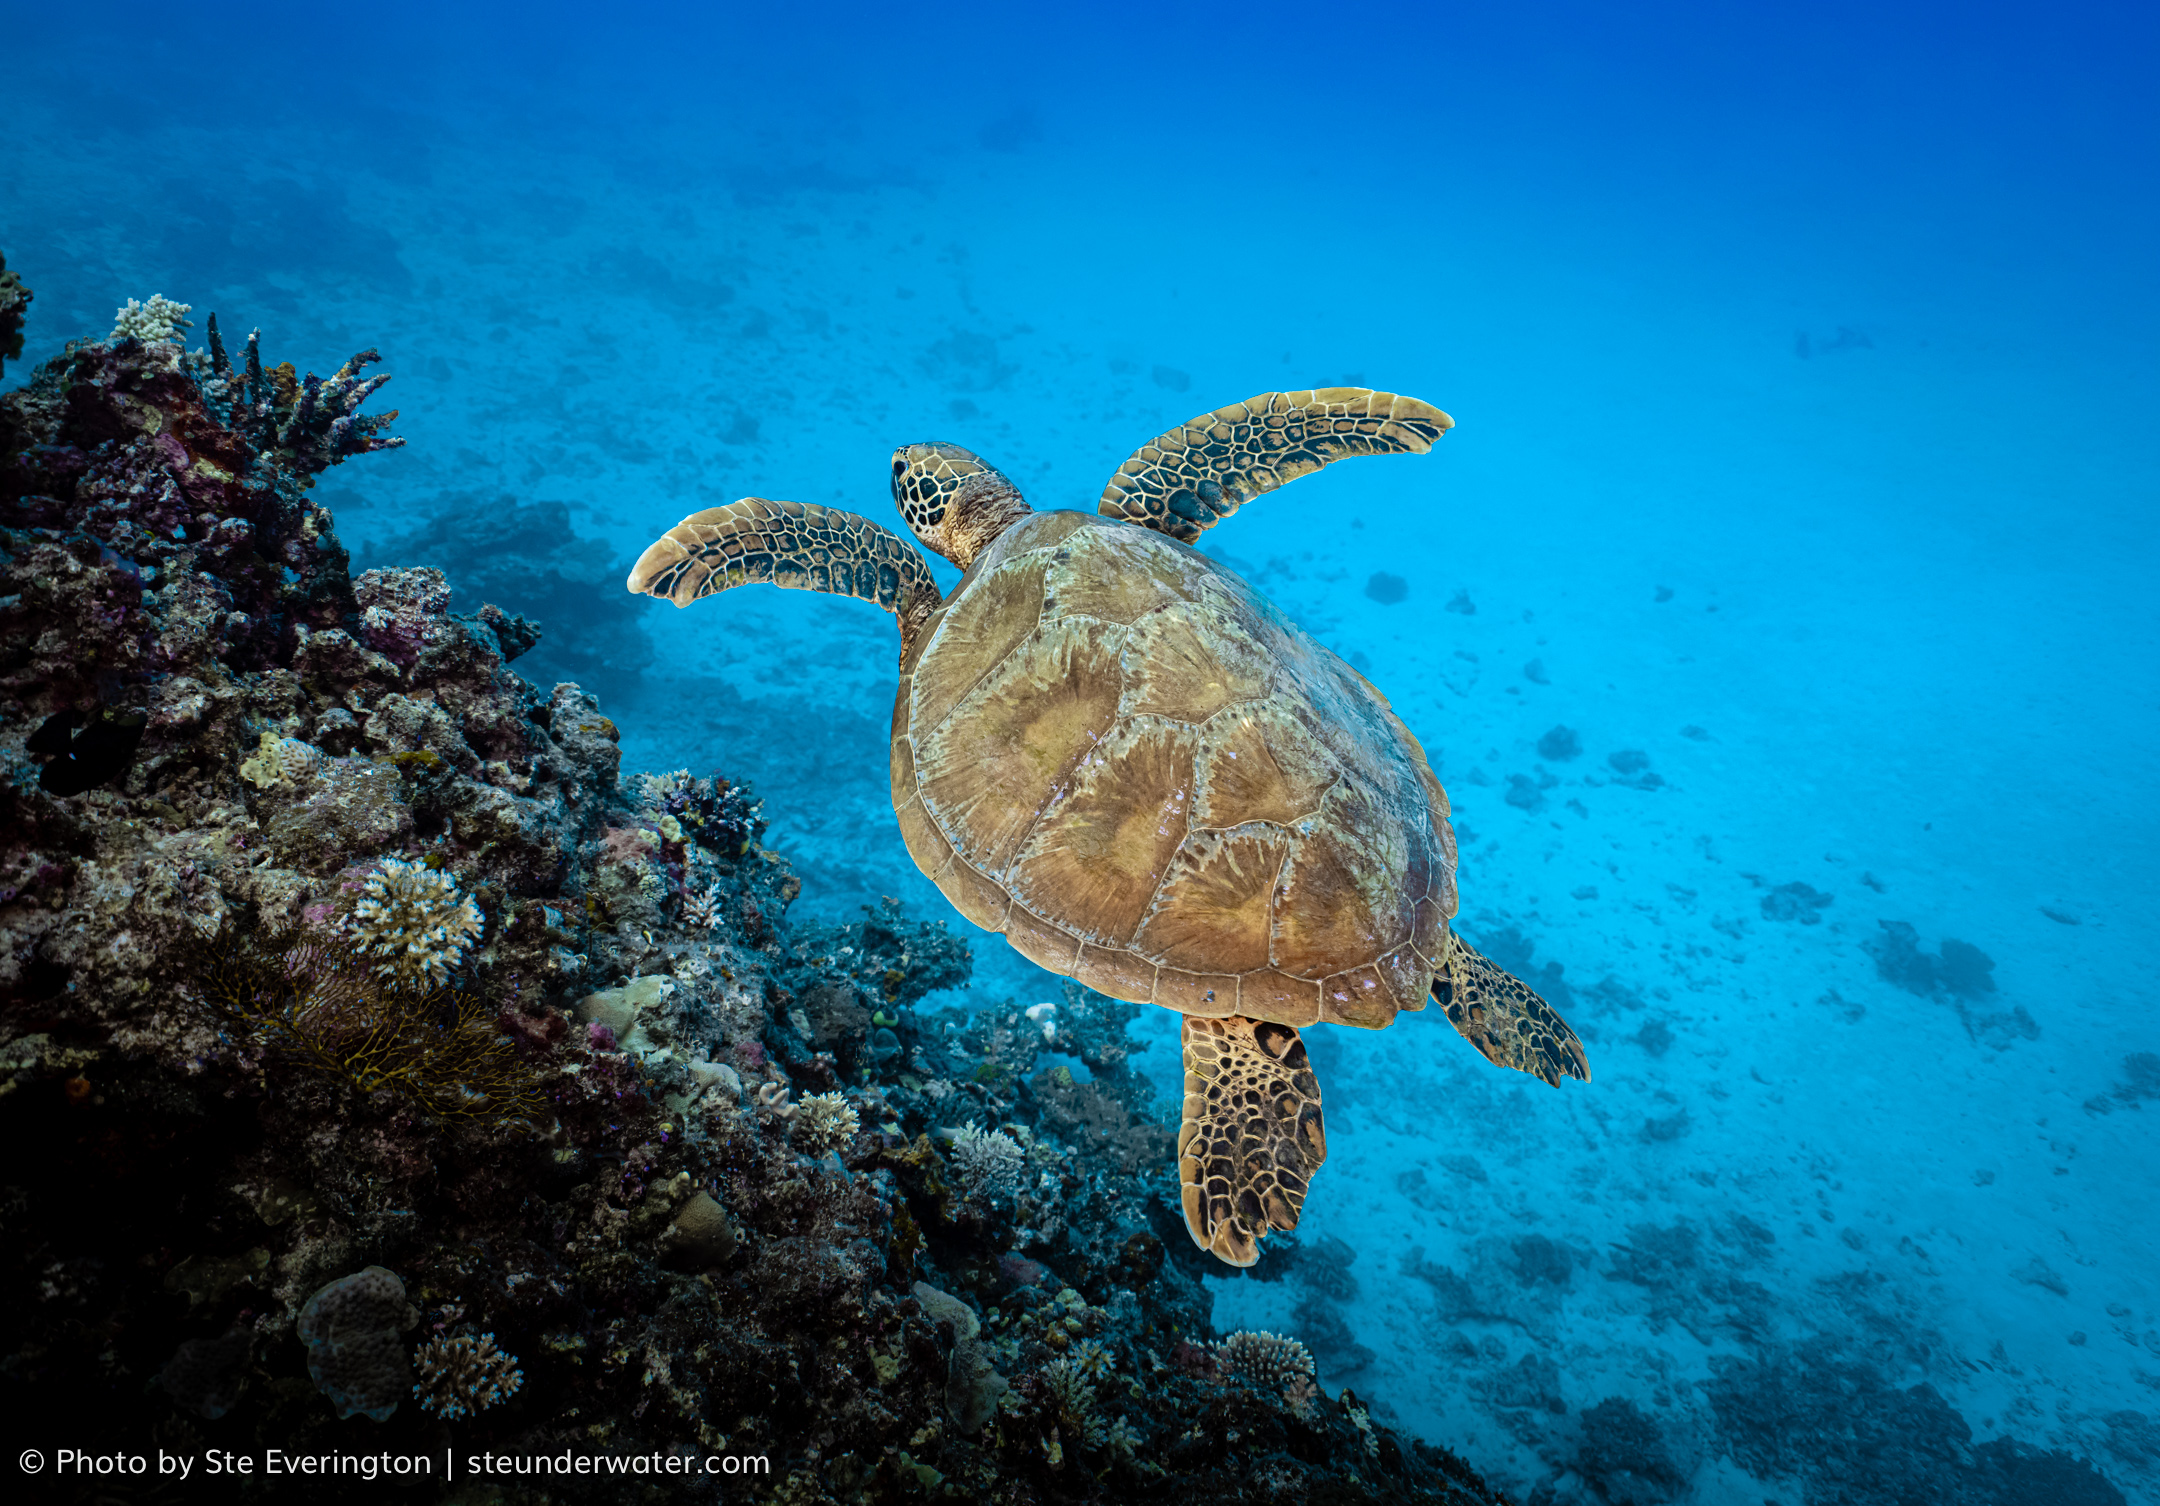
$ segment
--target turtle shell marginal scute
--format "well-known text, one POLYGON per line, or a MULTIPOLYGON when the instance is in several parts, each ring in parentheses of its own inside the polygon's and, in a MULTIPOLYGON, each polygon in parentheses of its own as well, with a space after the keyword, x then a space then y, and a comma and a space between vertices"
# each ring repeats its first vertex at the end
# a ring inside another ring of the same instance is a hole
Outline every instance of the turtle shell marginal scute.
POLYGON ((1067 512, 1028 516, 995 540, 918 635, 904 668, 894 717, 893 797, 909 852, 959 909, 1039 963, 1111 996, 1217 1018, 1237 1015, 1299 1027, 1322 1021, 1382 1027, 1401 1009, 1422 1009, 1455 909, 1454 846, 1443 795, 1417 742, 1372 686, 1234 574, 1162 534, 1120 521, 1067 512))

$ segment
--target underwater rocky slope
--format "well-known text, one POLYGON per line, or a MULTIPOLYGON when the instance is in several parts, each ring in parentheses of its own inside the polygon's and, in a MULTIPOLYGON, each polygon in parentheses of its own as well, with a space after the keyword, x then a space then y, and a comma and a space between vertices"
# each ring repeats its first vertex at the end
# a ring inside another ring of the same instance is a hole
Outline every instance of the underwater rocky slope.
MULTIPOLYGON (((442 574, 423 566, 352 576, 312 480, 330 466, 400 442, 361 409, 379 385, 366 351, 325 381, 264 362, 256 341, 184 351, 180 307, 153 299, 104 342, 79 342, 0 400, 0 1123, 0 1392, 16 1445, 134 1455, 604 1456, 624 1461, 759 1457, 748 1479, 654 1473, 471 1481, 311 1477, 311 1498, 912 1500, 1497 1501, 1461 1459, 1375 1423, 1353 1393, 1325 1394, 1295 1341, 1211 1330, 1202 1261, 1162 1193, 1173 1133, 1129 1057, 1128 1006, 1072 990, 1060 1005, 918 1015, 924 994, 966 980, 967 946, 889 905, 846 927, 787 920, 799 887, 749 792, 719 774, 622 775, 616 726, 578 685, 535 688, 510 668, 539 630, 489 605, 453 614, 442 574)), ((159 1480, 47 1478, 79 1499, 152 1496, 159 1480)), ((298 1486, 259 1473, 220 1480, 223 1497, 285 1500, 298 1486)))

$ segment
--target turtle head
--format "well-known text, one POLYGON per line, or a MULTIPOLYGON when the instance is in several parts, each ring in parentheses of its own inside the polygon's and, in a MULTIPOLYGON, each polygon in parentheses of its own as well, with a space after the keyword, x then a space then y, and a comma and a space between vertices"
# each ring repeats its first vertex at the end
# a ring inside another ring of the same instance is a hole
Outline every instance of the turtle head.
POLYGON ((892 489, 895 502, 912 532, 923 545, 966 569, 987 545, 1016 520, 1032 511, 1013 484, 1000 472, 961 446, 943 442, 925 442, 902 446, 892 455, 892 489))

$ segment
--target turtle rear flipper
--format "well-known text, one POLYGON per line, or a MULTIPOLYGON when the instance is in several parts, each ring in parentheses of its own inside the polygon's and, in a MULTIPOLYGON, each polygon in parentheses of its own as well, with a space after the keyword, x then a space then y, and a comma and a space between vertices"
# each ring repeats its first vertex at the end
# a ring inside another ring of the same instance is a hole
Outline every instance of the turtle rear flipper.
POLYGON ((1417 399, 1363 388, 1341 387, 1305 391, 1265 393, 1197 417, 1143 446, 1112 477, 1097 508, 1100 514, 1136 523, 1188 543, 1243 504, 1343 457, 1374 454, 1424 453, 1454 422, 1446 413, 1417 399))
POLYGON ((760 583, 839 594, 875 602, 898 617, 905 651, 914 634, 941 601, 941 594, 922 555, 890 530, 859 515, 814 504, 747 498, 688 516, 643 551, 627 581, 628 589, 686 606, 696 599, 743 584, 760 583))
POLYGON ((1236 1016, 1217 1018, 1186 1016, 1182 1033, 1186 1097, 1178 1151, 1183 1211, 1194 1242, 1231 1265, 1250 1266, 1258 1260, 1257 1240, 1274 1231, 1296 1228, 1310 1180, 1327 1156, 1319 1087, 1295 1028, 1236 1016))
POLYGON ((1493 1063, 1534 1075, 1555 1087, 1568 1075, 1589 1082, 1590 1073, 1581 1041, 1564 1019, 1532 989, 1470 946, 1459 934, 1449 933, 1447 966, 1434 980, 1431 991, 1456 1029, 1493 1063))

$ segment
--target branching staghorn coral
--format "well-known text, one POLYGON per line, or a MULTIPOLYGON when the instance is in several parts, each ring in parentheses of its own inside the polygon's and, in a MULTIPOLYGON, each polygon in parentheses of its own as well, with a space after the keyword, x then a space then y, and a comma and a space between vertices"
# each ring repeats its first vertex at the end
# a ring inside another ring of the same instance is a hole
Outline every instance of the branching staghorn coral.
POLYGON ((952 1159, 968 1200, 986 1202, 1017 1194, 1026 1154, 1015 1140, 1001 1130, 985 1132, 972 1120, 955 1134, 952 1144, 952 1159))
POLYGON ((1060 1358, 1044 1368, 1044 1375, 1051 1395, 1057 1405, 1060 1419, 1085 1447, 1100 1448, 1105 1441, 1103 1423, 1098 1411, 1096 1391, 1081 1368, 1069 1358, 1060 1358))
POLYGON ((1280 1398, 1292 1411, 1305 1416, 1317 1396, 1314 1361, 1302 1342, 1270 1333, 1239 1330, 1214 1347, 1214 1357, 1221 1371, 1263 1392, 1280 1398))
POLYGON ((412 1390, 424 1410, 434 1411, 449 1421, 506 1401, 519 1390, 524 1380, 515 1358, 497 1349, 493 1333, 486 1333, 478 1337, 439 1338, 419 1346, 412 1359, 420 1377, 412 1390))
POLYGON ((859 1115, 841 1093, 835 1091, 807 1097, 800 1102, 798 1124, 805 1141, 815 1155, 844 1147, 860 1132, 859 1115))
POLYGON ((1114 1367, 1110 1353, 1095 1339, 1082 1339, 1074 1345, 1068 1357, 1080 1372, 1091 1381, 1103 1379, 1113 1373, 1114 1367))
POLYGON ((361 950, 369 956, 385 986, 396 989, 441 988, 483 929, 481 913, 459 890, 453 877, 419 865, 392 859, 367 880, 361 900, 355 905, 347 926, 361 950))
POLYGON ((436 1118, 497 1119, 531 1117, 545 1105, 538 1074, 496 1026, 496 1011, 475 994, 444 989, 387 989, 352 945, 309 941, 296 926, 254 932, 227 922, 215 936, 200 940, 188 957, 188 979, 201 1003, 217 1015, 238 1043, 344 1083, 363 1095, 390 1090, 436 1118))
POLYGON ((717 924, 720 917, 720 892, 718 882, 713 882, 701 891, 684 893, 681 911, 681 919, 684 927, 695 930, 709 930, 717 924))
POLYGON ((302 379, 289 362, 265 369, 261 358, 258 329, 248 335, 242 372, 234 372, 213 313, 207 322, 207 371, 200 354, 191 358, 204 399, 218 419, 243 436, 256 450, 280 456, 305 474, 316 474, 354 455, 403 446, 405 440, 379 432, 398 417, 396 410, 372 415, 357 411, 390 379, 387 375, 362 377, 364 368, 382 359, 373 348, 354 355, 327 381, 312 373, 302 379))

